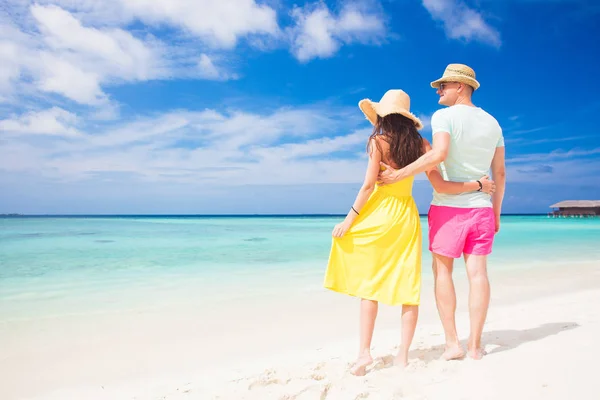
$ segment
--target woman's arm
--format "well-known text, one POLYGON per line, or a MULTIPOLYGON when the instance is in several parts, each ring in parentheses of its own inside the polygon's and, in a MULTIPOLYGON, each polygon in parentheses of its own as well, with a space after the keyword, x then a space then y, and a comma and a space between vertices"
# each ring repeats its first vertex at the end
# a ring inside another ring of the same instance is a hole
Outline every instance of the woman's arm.
MULTIPOLYGON (((478 181, 466 182, 457 182, 445 181, 437 169, 437 167, 433 167, 433 168, 425 172, 432 186, 437 193, 456 194, 467 192, 476 191, 480 188, 478 181)), ((495 191, 495 182, 490 180, 488 176, 484 176, 479 181, 482 185, 481 191, 486 193, 491 194, 495 191)), ((427 152, 431 150, 431 146, 427 140, 423 138, 424 152, 427 152)))
POLYGON ((369 159, 364 181, 360 189, 352 206, 343 222, 335 226, 332 235, 335 237, 342 237, 347 231, 358 216, 374 189, 380 169, 381 153, 376 143, 376 139, 372 139, 369 144, 369 159))

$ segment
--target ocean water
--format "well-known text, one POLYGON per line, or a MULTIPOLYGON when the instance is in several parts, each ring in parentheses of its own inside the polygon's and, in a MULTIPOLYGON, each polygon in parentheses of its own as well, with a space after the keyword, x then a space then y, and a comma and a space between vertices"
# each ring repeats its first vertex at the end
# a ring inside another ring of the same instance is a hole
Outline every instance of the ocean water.
MULTIPOLYGON (((153 307, 172 302, 212 302, 238 300, 290 290, 319 290, 329 254, 332 227, 343 218, 329 216, 279 217, 160 217, 21 217, 0 218, 0 320, 78 313, 102 312, 141 305, 153 307)), ((504 216, 490 261, 491 268, 506 270, 545 268, 552 264, 572 264, 600 260, 600 219, 555 219, 544 216, 504 216)), ((427 221, 422 218, 424 240, 423 257, 423 274, 430 274, 430 256, 427 250, 427 221)))

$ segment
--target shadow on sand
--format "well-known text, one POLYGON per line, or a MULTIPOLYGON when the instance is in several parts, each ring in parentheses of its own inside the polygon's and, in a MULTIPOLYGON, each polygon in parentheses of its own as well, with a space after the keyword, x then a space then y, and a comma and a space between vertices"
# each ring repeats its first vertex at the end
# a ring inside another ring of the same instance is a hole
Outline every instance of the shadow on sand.
POLYGON ((533 342, 566 331, 574 329, 581 325, 573 322, 556 322, 543 324, 535 328, 520 330, 500 330, 485 332, 482 336, 482 343, 485 345, 495 345, 496 347, 488 352, 489 355, 511 350, 525 343, 533 342))
MULTIPOLYGON (((492 350, 488 351, 488 356, 506 351, 511 350, 523 344, 540 340, 553 335, 579 327, 579 324, 572 322, 555 322, 541 325, 535 328, 520 330, 496 330, 482 333, 482 342, 484 346, 495 346, 492 350)), ((425 349, 417 349, 410 352, 409 358, 417 358, 426 363, 440 359, 444 351, 444 344, 425 349)), ((381 358, 386 367, 391 366, 393 359, 393 355, 388 355, 381 358)), ((462 340, 461 344, 466 350, 467 340, 462 340)))

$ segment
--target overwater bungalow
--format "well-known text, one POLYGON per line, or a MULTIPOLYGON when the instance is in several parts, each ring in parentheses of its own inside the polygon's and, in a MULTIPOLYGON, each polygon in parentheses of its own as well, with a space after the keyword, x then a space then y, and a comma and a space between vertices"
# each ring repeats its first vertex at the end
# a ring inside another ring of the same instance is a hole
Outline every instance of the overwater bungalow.
POLYGON ((556 203, 549 207, 555 209, 549 216, 556 217, 600 217, 600 200, 567 200, 556 203))

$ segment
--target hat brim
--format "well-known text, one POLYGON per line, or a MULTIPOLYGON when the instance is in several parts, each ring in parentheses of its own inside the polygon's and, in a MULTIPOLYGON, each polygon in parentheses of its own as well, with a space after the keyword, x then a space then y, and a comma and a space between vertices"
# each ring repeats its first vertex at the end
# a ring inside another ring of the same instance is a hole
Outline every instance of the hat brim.
POLYGON ((381 110, 379 106, 380 104, 369 99, 364 99, 359 102, 359 107, 366 117, 371 123, 374 127, 376 125, 378 116, 382 117, 392 114, 400 114, 413 121, 417 129, 422 129, 423 125, 419 118, 405 109, 399 108, 391 108, 387 110, 381 110))
POLYGON ((479 82, 473 78, 462 76, 445 76, 435 81, 431 82, 431 87, 438 89, 441 83, 450 82, 458 82, 466 84, 470 86, 476 91, 480 86, 479 82))

